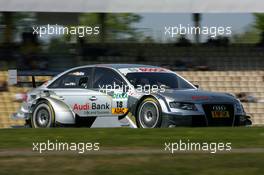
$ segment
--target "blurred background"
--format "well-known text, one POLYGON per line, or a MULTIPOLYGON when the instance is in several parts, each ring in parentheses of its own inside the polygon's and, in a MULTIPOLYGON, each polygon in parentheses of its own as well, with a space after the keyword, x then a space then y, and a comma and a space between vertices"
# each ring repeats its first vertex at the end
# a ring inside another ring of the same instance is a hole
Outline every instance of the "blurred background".
MULTIPOLYGON (((236 13, 232 14, 224 13, 219 14, 167 13, 64 13, 8 12, 0 12, 0 127, 9 127, 14 125, 23 124, 23 121, 15 121, 10 119, 10 114, 16 111, 24 99, 24 93, 32 87, 25 85, 8 86, 8 69, 29 70, 49 70, 62 71, 80 65, 103 63, 135 63, 156 65, 172 69, 193 83, 198 85, 205 90, 233 93, 243 102, 246 112, 252 116, 253 124, 258 125, 264 124, 264 14, 236 13), (196 26, 232 26, 232 34, 227 36, 223 35, 213 38, 209 36, 196 34, 190 35, 178 35, 173 38, 165 35, 165 26, 175 26, 179 24, 196 26), (45 35, 41 37, 33 34, 32 26, 42 26, 47 24, 61 26, 100 26, 100 35, 80 37, 76 35, 45 35)), ((46 81, 51 77, 39 77, 36 81, 46 81)), ((20 77, 25 80, 31 77, 20 77)))

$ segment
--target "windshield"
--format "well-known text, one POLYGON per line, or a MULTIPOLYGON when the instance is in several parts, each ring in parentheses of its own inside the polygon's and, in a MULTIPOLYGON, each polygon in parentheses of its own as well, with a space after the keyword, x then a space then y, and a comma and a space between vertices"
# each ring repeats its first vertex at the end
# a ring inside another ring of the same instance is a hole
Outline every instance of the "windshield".
POLYGON ((151 72, 135 72, 133 73, 128 73, 126 76, 126 77, 133 86, 147 86, 145 85, 151 86, 156 85, 159 87, 163 86, 168 89, 194 89, 194 87, 189 83, 183 79, 177 76, 177 75, 173 73, 169 73, 151 72))

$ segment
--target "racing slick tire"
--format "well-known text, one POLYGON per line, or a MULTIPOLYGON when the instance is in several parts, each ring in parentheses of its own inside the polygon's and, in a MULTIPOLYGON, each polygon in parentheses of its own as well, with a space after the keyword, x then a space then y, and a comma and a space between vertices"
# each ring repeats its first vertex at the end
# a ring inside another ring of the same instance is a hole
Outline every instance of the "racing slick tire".
POLYGON ((137 127, 140 128, 160 128, 162 123, 162 114, 160 105, 157 100, 151 97, 144 99, 140 104, 137 111, 136 119, 137 127))
POLYGON ((53 109, 49 102, 45 100, 41 100, 41 101, 37 103, 35 107, 31 118, 31 122, 32 128, 50 128, 55 126, 55 114, 53 109))

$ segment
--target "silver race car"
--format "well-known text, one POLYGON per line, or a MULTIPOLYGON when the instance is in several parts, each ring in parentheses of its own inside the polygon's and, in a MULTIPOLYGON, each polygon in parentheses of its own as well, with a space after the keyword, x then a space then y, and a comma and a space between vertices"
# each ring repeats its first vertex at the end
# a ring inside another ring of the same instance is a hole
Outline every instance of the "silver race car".
POLYGON ((155 66, 132 64, 102 64, 98 65, 93 65, 77 67, 59 74, 49 81, 27 93, 27 97, 19 111, 11 116, 17 119, 24 119, 28 125, 37 128, 47 128, 61 125, 65 126, 70 125, 83 125, 90 126, 97 117, 116 116, 120 119, 126 117, 130 112, 135 118, 137 127, 144 128, 172 127, 179 126, 232 126, 251 125, 250 119, 246 114, 240 101, 230 94, 209 92, 203 91, 189 82, 179 75, 167 69, 155 66))

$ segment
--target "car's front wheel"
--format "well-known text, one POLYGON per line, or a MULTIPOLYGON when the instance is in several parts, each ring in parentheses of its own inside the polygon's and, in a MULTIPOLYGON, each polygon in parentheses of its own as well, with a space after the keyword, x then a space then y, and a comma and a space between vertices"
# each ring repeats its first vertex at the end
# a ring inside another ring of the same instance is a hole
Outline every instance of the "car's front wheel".
POLYGON ((55 115, 53 110, 52 107, 49 102, 45 101, 41 101, 37 103, 34 109, 33 114, 31 118, 31 123, 33 128, 49 128, 54 126, 55 120, 55 115))
POLYGON ((159 104, 157 100, 153 98, 145 98, 140 104, 137 113, 136 118, 137 126, 140 128, 157 128, 161 127, 162 120, 161 109, 159 104))

